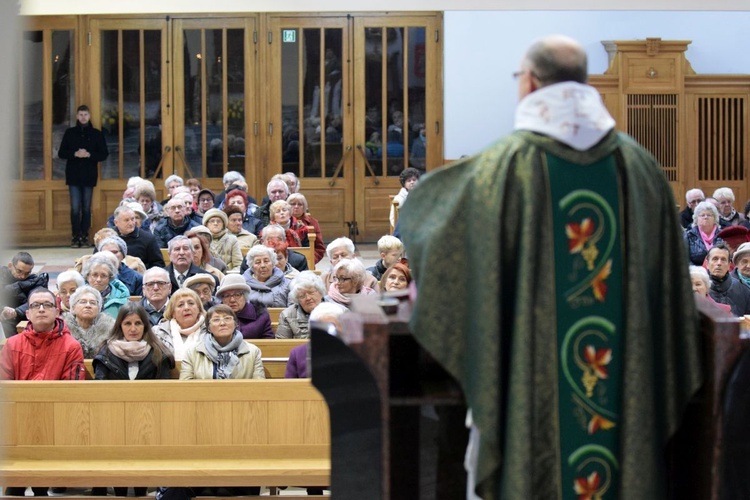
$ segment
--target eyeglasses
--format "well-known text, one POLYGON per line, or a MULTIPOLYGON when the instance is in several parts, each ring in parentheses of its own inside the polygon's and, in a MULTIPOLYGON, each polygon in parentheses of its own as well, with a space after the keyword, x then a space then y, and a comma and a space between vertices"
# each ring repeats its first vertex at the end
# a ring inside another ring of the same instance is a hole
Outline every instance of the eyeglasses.
POLYGON ((235 300, 237 300, 244 296, 244 294, 240 292, 236 292, 234 293, 225 293, 221 294, 220 299, 235 300))
POLYGON ((352 278, 350 277, 342 277, 334 276, 333 279, 334 282, 346 282, 352 280, 352 278))
POLYGON ((697 205, 697 204, 702 202, 706 200, 704 199, 696 199, 688 202, 688 205, 697 205))
POLYGON ((32 270, 26 271, 20 270, 15 264, 11 263, 11 265, 17 276, 25 278, 31 275, 32 270))
POLYGON ((31 310, 38 310, 43 308, 46 309, 51 309, 55 307, 55 304, 51 302, 35 302, 30 304, 29 304, 28 308, 31 310))
POLYGON ((107 280, 109 281, 112 277, 112 276, 108 274, 96 273, 91 273, 87 276, 89 280, 107 280))
POLYGON ((170 282, 162 281, 155 281, 153 282, 143 283, 143 287, 150 288, 160 288, 165 286, 170 282))
MULTIPOLYGON (((303 291, 297 292, 297 298, 301 300, 304 300, 310 297, 314 297, 316 294, 320 295, 320 291, 314 290, 315 291, 301 292, 303 291)), ((334 279, 336 279, 335 276, 334 279)))
POLYGON ((233 323, 234 321, 235 320, 231 317, 227 316, 224 316, 220 317, 214 317, 208 322, 211 324, 217 325, 223 323, 233 323))
POLYGON ((533 77, 539 79, 537 80, 541 80, 538 75, 534 72, 530 70, 520 70, 513 73, 512 72, 513 79, 517 79, 524 74, 528 73, 529 74, 533 77))

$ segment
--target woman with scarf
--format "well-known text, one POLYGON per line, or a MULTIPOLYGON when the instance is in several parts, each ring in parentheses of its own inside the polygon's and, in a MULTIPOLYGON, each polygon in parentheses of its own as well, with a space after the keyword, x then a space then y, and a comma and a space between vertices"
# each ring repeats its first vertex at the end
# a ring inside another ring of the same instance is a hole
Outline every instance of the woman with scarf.
POLYGON ((723 228, 735 225, 740 225, 745 221, 745 217, 734 208, 735 196, 731 188, 723 187, 715 190, 712 197, 717 200, 719 204, 720 217, 717 219, 717 223, 723 228))
POLYGON ((259 245, 251 248, 246 257, 250 267, 244 272, 243 277, 251 289, 249 301, 256 305, 264 307, 288 307, 289 280, 284 275, 283 271, 276 267, 277 259, 275 249, 259 245))
POLYGON ((81 345, 85 359, 90 359, 94 357, 103 343, 109 337, 116 320, 102 311, 102 298, 100 292, 87 284, 76 289, 70 298, 70 312, 65 312, 62 316, 72 335, 81 345))
POLYGON ((277 200, 269 206, 270 223, 279 225, 284 229, 286 236, 286 242, 289 247, 305 247, 309 246, 308 234, 307 226, 303 223, 292 216, 292 209, 290 204, 284 200, 277 200))
POLYGON ((212 254, 226 264, 228 273, 235 269, 237 273, 242 263, 242 258, 241 247, 237 238, 227 230, 228 218, 225 212, 214 208, 209 210, 204 214, 202 222, 209 230, 212 236, 212 240, 210 244, 210 250, 212 254))
MULTIPOLYGON (((129 302, 120 308, 111 334, 94 358, 93 363, 96 380, 135 380, 166 379, 170 378, 170 370, 175 367, 174 359, 170 351, 152 332, 148 316, 144 308, 138 302, 129 302)), ((127 487, 114 487, 115 496, 127 496, 127 487)), ((134 487, 134 496, 146 496, 147 487, 134 487)), ((106 495, 106 488, 99 487, 92 490, 92 495, 106 495)))
POLYGON ((182 361, 190 348, 200 342, 200 338, 205 332, 204 318, 205 314, 200 297, 192 289, 182 288, 174 293, 169 300, 164 315, 165 320, 156 326, 155 334, 173 353, 175 361, 182 361))
POLYGON ((130 292, 126 285, 116 278, 118 261, 116 257, 110 252, 98 252, 85 262, 83 267, 82 275, 88 285, 96 289, 101 295, 103 302, 102 311, 115 318, 120 307, 129 301, 130 292))
POLYGON ((352 302, 352 296, 358 294, 362 295, 377 294, 375 290, 364 285, 365 280, 367 273, 363 263, 357 259, 341 259, 336 265, 332 271, 333 281, 328 290, 328 297, 333 301, 348 308, 352 302))
POLYGON ((222 304, 210 308, 206 316, 206 322, 208 326, 208 334, 203 336, 200 342, 188 349, 181 365, 180 380, 199 379, 265 379, 260 349, 253 344, 245 342, 238 326, 237 317, 229 306, 222 304))
POLYGON ((310 215, 308 203, 305 196, 300 193, 292 193, 287 199, 292 211, 292 216, 306 226, 312 226, 315 233, 314 252, 316 265, 326 255, 326 247, 320 226, 319 221, 310 215))
POLYGON ((717 243, 723 241, 716 236, 721 229, 719 223, 719 213, 715 206, 709 202, 705 201, 698 204, 694 210, 693 217, 693 227, 685 232, 684 236, 688 249, 690 261, 693 265, 702 266, 708 251, 717 243))

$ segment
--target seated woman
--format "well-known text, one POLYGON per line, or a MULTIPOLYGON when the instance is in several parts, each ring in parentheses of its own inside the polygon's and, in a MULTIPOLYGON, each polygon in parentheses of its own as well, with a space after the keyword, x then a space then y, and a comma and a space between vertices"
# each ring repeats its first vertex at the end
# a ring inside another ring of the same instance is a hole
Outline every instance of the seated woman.
POLYGON ((308 203, 304 195, 300 193, 291 193, 287 199, 292 211, 292 216, 302 223, 306 226, 310 226, 314 228, 315 236, 314 250, 315 258, 314 260, 316 264, 325 256, 326 247, 324 242, 321 228, 318 220, 311 216, 308 212, 308 203))
POLYGON ((56 299, 58 312, 62 314, 62 313, 70 311, 70 299, 72 295, 77 289, 85 284, 85 282, 79 271, 73 270, 67 270, 59 274, 57 278, 57 290, 56 299))
POLYGON ((99 291, 103 300, 102 311, 115 318, 120 307, 129 301, 130 293, 128 288, 121 282, 115 278, 117 271, 117 258, 110 252, 98 252, 87 260, 83 267, 82 275, 87 284, 99 291))
POLYGON ((289 285, 289 281, 281 270, 276 267, 277 260, 275 251, 271 248, 260 245, 251 248, 246 258, 250 267, 244 272, 243 277, 251 289, 249 301, 264 307, 287 307, 289 285))
MULTIPOLYGON (((208 236, 204 237, 203 233, 201 233, 203 226, 198 226, 185 233, 185 236, 189 238, 191 242, 193 250, 193 263, 197 266, 205 270, 209 273, 217 277, 220 282, 224 278, 224 273, 216 266, 212 263, 217 259, 211 254, 209 245, 208 236)), ((211 232, 206 229, 207 234, 211 232)), ((224 262, 218 261, 222 264, 224 262)))
POLYGON ((724 304, 717 302, 709 295, 710 285, 710 278, 708 272, 704 267, 690 265, 689 270, 693 292, 697 295, 705 298, 709 300, 719 308, 731 314, 731 306, 728 304, 724 304))
POLYGON ((130 302, 121 307, 110 335, 94 358, 93 363, 96 380, 125 380, 170 379, 170 371, 175 365, 172 353, 158 338, 152 331, 146 310, 138 302, 130 302))
POLYGON ((293 338, 298 339, 309 338, 309 315, 325 298, 325 289, 322 279, 312 271, 303 271, 290 283, 289 300, 293 303, 280 313, 276 334, 276 338, 293 338))
POLYGON ((331 300, 348 308, 352 301, 352 296, 357 294, 366 295, 378 293, 373 289, 364 285, 367 273, 362 262, 357 259, 341 259, 334 268, 333 273, 333 282, 328 290, 328 296, 331 300))
POLYGON ((214 279, 205 273, 199 273, 186 279, 182 286, 184 288, 190 289, 196 292, 200 299, 205 310, 221 303, 214 295, 216 287, 214 279))
POLYGON ((241 275, 229 274, 222 281, 216 293, 217 298, 225 305, 229 307, 237 318, 237 327, 242 334, 243 338, 274 338, 269 313, 263 308, 259 314, 255 306, 248 300, 251 290, 241 275))
MULTIPOLYGON (((120 308, 111 334, 94 358, 93 363, 96 380, 136 380, 169 379, 171 370, 175 365, 171 352, 152 332, 147 312, 138 302, 130 302, 120 308)), ((114 487, 115 496, 127 496, 128 487, 114 487)), ((146 496, 147 487, 134 487, 134 496, 146 496)), ((106 487, 92 488, 92 495, 106 496, 106 487)))
POLYGON ((205 314, 200 298, 193 290, 182 288, 174 293, 167 303, 164 315, 165 320, 157 325, 154 332, 157 336, 173 353, 175 361, 182 361, 188 349, 199 342, 201 337, 205 332, 204 318, 205 314))
POLYGON ((94 357, 103 343, 109 337, 116 320, 102 311, 102 298, 100 292, 89 285, 83 285, 76 290, 70 298, 71 311, 64 313, 62 317, 74 338, 80 343, 83 351, 84 358, 89 359, 94 357))
POLYGON ((228 219, 226 213, 220 210, 214 208, 209 210, 204 214, 202 222, 208 228, 212 235, 212 240, 210 244, 210 248, 211 254, 220 259, 226 264, 228 272, 238 272, 242 262, 242 255, 240 245, 238 239, 228 231, 227 227, 228 219))
POLYGON ((412 280, 411 270, 404 264, 399 262, 390 266, 383 275, 380 281, 380 288, 381 292, 387 292, 406 289, 412 280))
POLYGON ((155 187, 151 181, 145 180, 136 185, 133 198, 142 206, 143 211, 147 214, 149 221, 149 227, 159 219, 164 209, 156 199, 155 187))
POLYGON ((225 199, 224 209, 226 210, 228 207, 235 206, 239 208, 243 214, 243 222, 242 226, 250 233, 258 236, 264 224, 261 220, 253 215, 253 213, 257 207, 256 206, 250 207, 248 198, 246 193, 239 189, 235 189, 228 192, 225 199))
MULTIPOLYGON (((333 282, 333 270, 338 262, 342 259, 356 259, 354 242, 346 237, 340 237, 328 244, 326 251, 330 264, 330 270, 321 276, 327 290, 333 282)), ((374 289, 378 289, 378 280, 368 272, 364 286, 374 289)))
POLYGON ((257 243, 258 239, 256 235, 250 232, 243 227, 243 220, 244 214, 239 206, 229 206, 224 209, 228 219, 227 225, 228 231, 238 239, 241 249, 245 248, 249 249, 257 243))
POLYGON ((202 336, 202 340, 188 350, 181 364, 180 380, 201 379, 265 379, 265 374, 261 358, 261 350, 253 344, 244 341, 242 334, 239 330, 236 316, 229 306, 221 304, 211 308, 206 315, 206 321, 208 325, 208 334, 202 336))
POLYGON ((287 279, 291 280, 295 278, 299 275, 300 271, 293 267, 288 260, 288 244, 284 241, 271 240, 264 245, 271 248, 275 251, 277 259, 276 267, 282 271, 287 279))
POLYGON ((721 229, 719 225, 719 213, 715 206, 709 201, 705 201, 698 204, 694 210, 693 217, 693 227, 685 232, 684 236, 688 249, 690 261, 693 265, 700 266, 703 264, 709 249, 722 240, 716 236, 721 229))
POLYGON ((283 228, 285 232, 287 245, 291 247, 305 247, 309 246, 309 242, 307 234, 307 226, 303 223, 294 218, 291 214, 291 206, 286 200, 277 200, 270 205, 269 209, 270 223, 277 224, 283 228))

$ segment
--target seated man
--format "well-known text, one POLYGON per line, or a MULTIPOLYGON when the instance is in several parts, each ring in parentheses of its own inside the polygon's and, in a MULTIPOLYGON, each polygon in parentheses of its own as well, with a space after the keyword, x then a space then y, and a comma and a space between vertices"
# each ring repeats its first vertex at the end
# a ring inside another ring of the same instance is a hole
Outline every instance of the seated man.
POLYGON ((168 242, 168 248, 170 259, 170 264, 165 268, 169 276, 172 293, 178 290, 182 285, 186 279, 199 273, 206 273, 213 277, 216 286, 218 289, 219 282, 217 278, 193 263, 193 252, 192 243, 190 239, 184 236, 176 236, 168 242))
MULTIPOLYGON (((276 242, 286 242, 286 233, 283 227, 276 224, 272 224, 263 228, 261 232, 261 244, 268 246, 267 243, 276 242)), ((290 265, 299 271, 310 270, 307 261, 304 255, 289 249, 287 260, 290 265)), ((240 268, 240 274, 243 274, 249 268, 248 263, 245 257, 240 268)))
POLYGON ((121 281, 128 289, 131 296, 137 296, 142 294, 142 284, 143 278, 141 274, 133 270, 124 264, 124 259, 127 252, 127 245, 122 238, 116 236, 112 236, 101 241, 97 247, 97 251, 108 251, 115 255, 118 262, 117 273, 115 278, 121 281))
POLYGON ((170 199, 165 206, 164 211, 167 217, 160 220, 156 225, 153 232, 159 248, 167 248, 168 242, 178 235, 184 235, 185 232, 199 225, 189 218, 183 200, 179 199, 170 199))
POLYGON ((742 316, 746 314, 750 314, 750 289, 737 280, 733 278, 729 272, 729 249, 722 243, 712 246, 707 255, 707 267, 711 281, 711 286, 709 294, 716 302, 730 305, 732 314, 736 316, 742 316))
POLYGON ((151 325, 155 326, 163 319, 166 306, 172 291, 172 286, 169 274, 165 269, 158 267, 154 267, 146 271, 143 276, 143 297, 140 302, 148 314, 151 325))
POLYGON ((73 338, 64 322, 58 316, 55 295, 47 288, 38 287, 30 292, 28 302, 28 312, 29 324, 22 333, 9 339, 0 353, 0 378, 4 380, 85 380, 82 346, 73 338))
MULTIPOLYGON (((345 236, 334 240, 327 246, 326 253, 330 262, 330 270, 321 276, 324 282, 327 291, 333 282, 333 275, 332 271, 338 262, 343 259, 356 259, 354 242, 345 236)), ((366 273, 366 277, 362 285, 364 287, 371 288, 374 290, 379 290, 378 281, 372 274, 366 273)))
POLYGON ((5 299, 8 301, 2 311, 3 327, 6 337, 15 336, 17 323, 26 319, 26 306, 29 292, 38 287, 47 288, 50 275, 46 273, 32 274, 34 263, 33 257, 27 252, 22 251, 15 254, 6 268, 0 268, 0 281, 4 287, 5 299))
POLYGON ((378 240, 378 250, 381 258, 376 262, 375 266, 367 268, 367 271, 379 281, 386 270, 392 265, 402 260, 404 250, 403 243, 396 237, 389 235, 385 235, 378 240))
POLYGON ((256 211, 255 216, 256 217, 261 220, 264 226, 270 224, 270 205, 274 202, 280 200, 286 200, 289 195, 289 187, 282 179, 272 179, 267 185, 268 201, 262 204, 256 211))
POLYGON ((697 204, 705 200, 705 196, 702 190, 695 188, 687 191, 686 198, 687 206, 679 214, 682 227, 686 230, 691 228, 693 224, 693 211, 697 204))
POLYGON ((140 258, 148 269, 155 266, 163 267, 165 264, 158 244, 154 236, 148 231, 142 228, 137 227, 135 211, 127 206, 119 206, 114 212, 114 221, 115 229, 122 240, 126 243, 128 255, 140 258))

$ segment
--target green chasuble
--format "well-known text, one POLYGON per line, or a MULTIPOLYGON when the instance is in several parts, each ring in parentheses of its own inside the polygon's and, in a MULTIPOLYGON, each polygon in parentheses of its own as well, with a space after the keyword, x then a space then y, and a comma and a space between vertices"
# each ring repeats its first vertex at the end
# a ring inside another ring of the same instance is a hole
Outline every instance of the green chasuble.
POLYGON ((486 499, 557 499, 578 498, 662 499, 666 497, 665 443, 678 426, 684 407, 703 381, 696 313, 679 223, 671 190, 654 158, 624 134, 612 131, 588 151, 577 151, 541 134, 518 130, 481 153, 427 174, 412 191, 400 214, 401 230, 415 277, 418 293, 410 326, 417 340, 460 382, 480 436, 476 492, 486 499))

